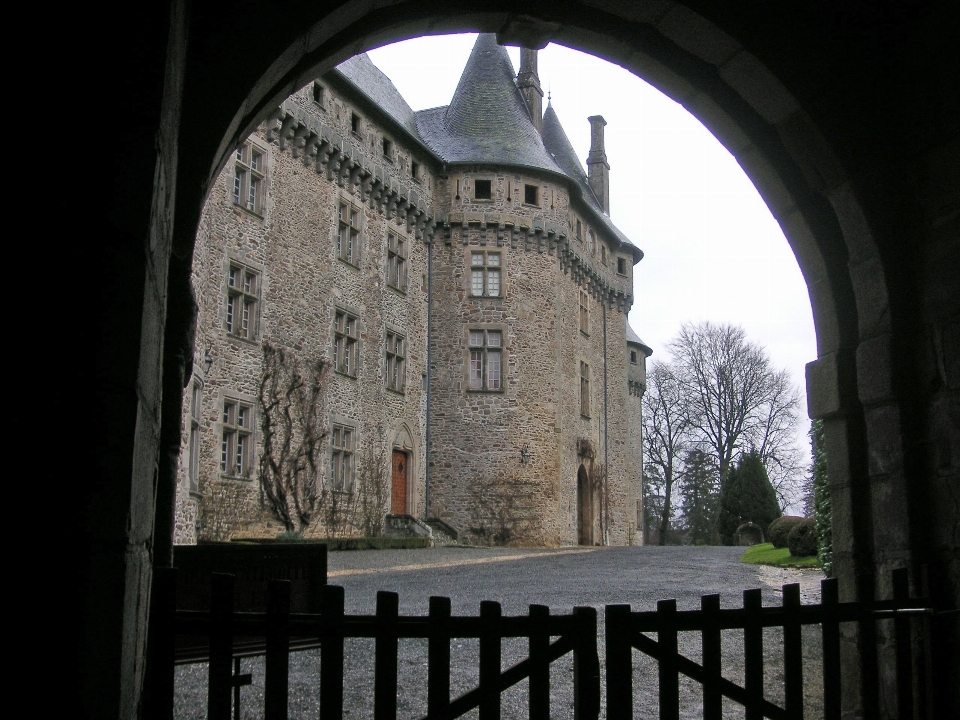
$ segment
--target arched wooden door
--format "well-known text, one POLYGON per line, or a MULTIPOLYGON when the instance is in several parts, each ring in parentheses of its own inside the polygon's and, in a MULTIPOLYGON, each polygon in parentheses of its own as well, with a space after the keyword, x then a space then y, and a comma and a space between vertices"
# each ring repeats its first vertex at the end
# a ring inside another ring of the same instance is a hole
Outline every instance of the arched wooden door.
POLYGON ((392 455, 391 505, 391 514, 396 515, 408 514, 407 502, 408 455, 405 451, 394 449, 392 455))
POLYGON ((593 495, 590 490, 590 483, 585 468, 581 465, 578 472, 577 483, 577 523, 578 545, 594 545, 594 526, 593 495))

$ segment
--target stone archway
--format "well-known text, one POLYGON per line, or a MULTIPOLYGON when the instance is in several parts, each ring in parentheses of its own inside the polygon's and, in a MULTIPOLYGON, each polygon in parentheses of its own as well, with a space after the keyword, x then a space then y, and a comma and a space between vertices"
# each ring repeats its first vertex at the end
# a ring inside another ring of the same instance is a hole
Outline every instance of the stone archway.
POLYGON ((414 459, 416 451, 413 435, 406 423, 401 423, 396 431, 392 445, 391 458, 391 514, 416 514, 417 484, 415 470, 416 464, 414 459))
POLYGON ((595 494, 592 489, 586 468, 581 464, 578 470, 577 477, 577 544, 591 546, 595 544, 595 494))
MULTIPOLYGON (((102 629, 86 636, 83 667, 98 667, 98 676, 84 683, 87 715, 132 715, 138 705, 151 562, 164 562, 166 524, 171 522, 169 475, 179 441, 178 400, 193 308, 189 281, 192 241, 207 188, 231 150, 282 98, 340 60, 375 45, 424 33, 483 29, 531 44, 554 40, 611 59, 641 75, 688 108, 713 131, 743 165, 786 232, 810 289, 818 340, 818 360, 807 369, 811 413, 824 418, 835 497, 838 568, 847 594, 885 593, 889 569, 921 559, 933 561, 933 596, 955 608, 958 579, 956 484, 960 467, 956 426, 960 371, 955 270, 957 265, 956 96, 930 47, 946 47, 955 26, 939 8, 851 10, 841 14, 783 4, 756 9, 733 1, 608 3, 591 0, 528 3, 519 17, 510 3, 453 0, 440 6, 413 2, 295 2, 280 12, 268 2, 208 4, 190 20, 184 0, 172 0, 167 9, 117 19, 101 43, 84 34, 84 53, 110 97, 100 107, 123 108, 124 118, 103 157, 104 221, 96 247, 77 250, 75 267, 94 267, 103 302, 85 344, 96 348, 95 372, 82 380, 95 418, 74 440, 98 476, 95 483, 77 483, 70 505, 81 509, 85 556, 82 585, 91 589, 81 613, 85 627, 102 629)), ((956 672, 955 662, 935 669, 948 679, 956 672)))

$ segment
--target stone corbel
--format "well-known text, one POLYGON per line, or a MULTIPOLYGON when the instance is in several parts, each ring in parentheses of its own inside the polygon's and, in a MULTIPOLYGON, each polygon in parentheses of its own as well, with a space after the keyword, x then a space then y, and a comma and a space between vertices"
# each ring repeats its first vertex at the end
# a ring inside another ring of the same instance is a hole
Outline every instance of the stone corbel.
MULTIPOLYGON (((366 203, 370 199, 375 180, 373 174, 367 174, 363 179, 360 186, 360 191, 361 201, 366 203)), ((373 206, 372 201, 370 204, 371 210, 373 206)))
POLYGON ((355 189, 362 191, 362 187, 363 179, 370 175, 363 166, 362 157, 359 160, 355 158, 349 176, 352 193, 355 189))
POLYGON ((278 136, 278 140, 281 151, 285 150, 297 127, 297 121, 293 115, 287 114, 282 121, 278 136))
POLYGON ((423 211, 411 205, 406 214, 406 231, 409 235, 416 226, 419 231, 418 224, 419 217, 423 215, 423 211))
POLYGON ((308 136, 313 133, 306 123, 300 122, 292 137, 291 150, 291 154, 293 158, 299 158, 303 152, 308 136))
POLYGON ((343 160, 343 154, 341 150, 334 145, 332 147, 326 163, 326 175, 328 181, 332 181, 339 176, 340 167, 343 160))
POLYGON ((284 111, 282 107, 277 107, 271 111, 265 122, 266 128, 266 138, 267 142, 273 142, 277 139, 279 128, 277 127, 277 123, 283 115, 284 111))
POLYGON ((497 246, 501 248, 504 244, 505 223, 501 219, 498 223, 497 232, 497 246))
POLYGON ((400 200, 398 193, 390 187, 385 193, 386 205, 384 212, 386 219, 389 220, 393 219, 396 212, 398 203, 400 200))
POLYGON ((450 246, 452 242, 452 233, 451 226, 448 220, 443 220, 443 231, 444 241, 445 245, 450 246))
POLYGON ((469 221, 465 214, 461 223, 461 235, 462 243, 465 247, 469 242, 469 221))
POLYGON ((311 132, 310 135, 306 139, 304 144, 302 161, 304 166, 308 166, 312 163, 314 163, 318 152, 320 140, 319 136, 315 132, 311 132))

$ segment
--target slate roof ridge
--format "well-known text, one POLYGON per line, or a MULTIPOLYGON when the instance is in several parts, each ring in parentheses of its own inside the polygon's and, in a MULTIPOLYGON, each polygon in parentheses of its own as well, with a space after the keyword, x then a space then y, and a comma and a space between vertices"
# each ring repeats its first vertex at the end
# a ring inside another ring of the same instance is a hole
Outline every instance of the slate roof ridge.
POLYGON ((389 77, 372 62, 367 53, 361 53, 336 66, 335 71, 358 89, 395 121, 403 127, 417 139, 423 141, 417 130, 415 113, 389 77))

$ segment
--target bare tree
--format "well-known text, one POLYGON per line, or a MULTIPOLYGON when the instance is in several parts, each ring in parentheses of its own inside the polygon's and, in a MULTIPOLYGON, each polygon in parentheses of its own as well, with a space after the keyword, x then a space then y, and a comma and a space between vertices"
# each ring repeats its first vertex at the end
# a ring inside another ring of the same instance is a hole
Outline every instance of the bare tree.
POLYGON ((705 322, 683 325, 679 334, 668 346, 674 359, 674 371, 680 385, 683 406, 702 449, 711 455, 722 483, 733 461, 743 453, 754 449, 778 481, 781 500, 792 496, 791 486, 797 482, 802 464, 797 462, 796 432, 799 408, 799 391, 791 384, 788 372, 774 370, 764 349, 748 341, 742 328, 730 325, 705 322))
POLYGON ((322 481, 322 445, 327 433, 318 418, 329 366, 325 360, 301 361, 294 353, 264 341, 263 346, 263 372, 259 388, 259 400, 261 413, 260 502, 284 525, 285 531, 300 533, 310 524, 327 499, 327 493, 322 481))
POLYGON ((356 523, 361 533, 367 537, 378 537, 383 534, 384 518, 387 513, 389 498, 389 475, 385 453, 384 433, 381 425, 378 425, 376 438, 371 438, 363 447, 359 455, 356 505, 357 519, 356 523))
POLYGON ((643 397, 643 441, 646 464, 656 469, 648 475, 660 479, 662 499, 660 506, 658 540, 660 546, 665 544, 669 533, 672 511, 672 493, 682 466, 682 455, 687 452, 692 440, 691 431, 694 423, 691 417, 689 403, 685 402, 684 387, 670 365, 654 360, 647 376, 647 389, 643 397))

